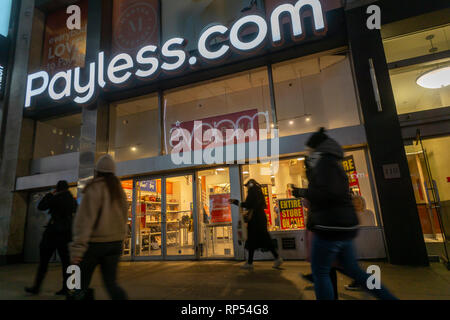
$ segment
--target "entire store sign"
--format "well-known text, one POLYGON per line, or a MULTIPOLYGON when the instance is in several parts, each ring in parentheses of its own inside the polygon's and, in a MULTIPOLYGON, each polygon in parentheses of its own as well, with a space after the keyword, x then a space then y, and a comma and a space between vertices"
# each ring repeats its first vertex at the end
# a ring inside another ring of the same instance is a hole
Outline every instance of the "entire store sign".
POLYGON ((262 185, 261 186, 262 192, 264 196, 266 207, 264 210, 267 220, 267 226, 269 229, 272 225, 271 206, 272 208, 269 193, 269 186, 266 184, 262 185))
POLYGON ((280 212, 280 217, 281 229, 284 230, 293 228, 298 229, 305 229, 304 214, 301 199, 282 199, 278 200, 278 204, 280 212))
POLYGON ((224 194, 212 194, 208 197, 210 197, 210 205, 211 223, 223 223, 232 221, 230 203, 229 205, 230 193, 224 194))
POLYGON ((113 57, 109 63, 105 63, 105 52, 99 52, 97 61, 90 63, 87 67, 87 81, 82 80, 80 67, 56 73, 51 79, 45 70, 28 75, 25 104, 26 108, 31 107, 32 99, 47 93, 51 100, 58 101, 65 99, 71 99, 78 104, 89 104, 100 88, 105 88, 107 84, 114 86, 124 86, 134 78, 142 80, 155 80, 161 72, 167 74, 179 73, 188 65, 193 68, 201 62, 208 64, 225 60, 231 52, 248 55, 257 51, 270 39, 270 46, 275 47, 283 45, 284 41, 282 34, 282 18, 290 16, 291 34, 294 41, 300 41, 304 39, 305 35, 302 16, 302 9, 310 9, 312 12, 313 30, 316 35, 324 35, 327 31, 322 3, 318 0, 299 0, 295 4, 287 3, 277 6, 269 15, 269 22, 261 15, 251 14, 238 19, 230 28, 221 24, 214 24, 207 26, 201 34, 197 44, 199 57, 189 55, 184 49, 187 43, 184 38, 178 37, 167 40, 160 50, 156 45, 150 44, 141 48, 134 57, 127 53, 120 53, 113 57), (254 28, 256 36, 251 40, 242 39, 242 35, 248 27, 254 28), (210 46, 211 41, 220 37, 229 41, 218 46, 210 46))
POLYGON ((342 164, 345 171, 348 176, 349 182, 349 187, 351 191, 355 194, 361 195, 358 174, 354 160, 354 156, 348 156, 343 158, 342 164))

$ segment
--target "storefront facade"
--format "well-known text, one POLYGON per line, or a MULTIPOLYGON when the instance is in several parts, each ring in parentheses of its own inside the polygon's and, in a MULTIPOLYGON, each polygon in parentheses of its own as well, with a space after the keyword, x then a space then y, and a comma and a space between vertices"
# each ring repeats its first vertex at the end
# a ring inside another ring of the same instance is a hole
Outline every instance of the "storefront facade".
MULTIPOLYGON (((16 158, 28 162, 22 169, 2 163, 2 175, 13 170, 16 175, 7 177, 14 194, 4 202, 9 205, 1 214, 10 218, 2 254, 6 256, 20 255, 24 261, 35 261, 39 234, 47 215, 34 209, 42 194, 63 178, 69 182, 80 199, 83 185, 93 176, 94 160, 104 153, 110 153, 118 164, 118 173, 129 201, 129 233, 124 245, 123 260, 244 259, 245 251, 237 236, 239 209, 228 205, 228 199, 245 199, 244 182, 253 177, 263 185, 267 203, 268 227, 284 259, 305 259, 305 208, 289 194, 288 184, 307 186, 304 164, 306 139, 322 125, 345 148, 343 166, 349 176, 351 191, 365 200, 359 211, 361 228, 356 241, 358 256, 363 259, 386 259, 395 264, 427 265, 428 261, 422 221, 416 201, 398 115, 389 78, 388 49, 380 31, 366 29, 367 5, 350 1, 344 7, 340 1, 226 1, 202 1, 195 3, 164 0, 86 1, 77 2, 82 10, 81 28, 75 32, 65 30, 65 9, 45 2, 23 1, 22 7, 33 8, 33 23, 27 28, 30 35, 26 74, 22 74, 21 99, 14 101, 22 120, 19 137, 7 128, 6 141, 17 139, 16 158), (201 139, 207 127, 223 132, 231 128, 260 130, 254 142, 223 139, 224 145, 211 147, 211 139, 201 139), (181 160, 173 156, 183 142, 192 149, 181 160), (226 161, 209 161, 219 154, 226 155, 226 161), (189 135, 181 139, 173 134, 180 129, 189 135), (14 228, 22 230, 22 237, 10 235, 14 228), (251 154, 255 142, 258 146, 258 155, 251 154)), ((445 238, 445 232, 433 226, 434 239, 445 238)), ((270 254, 259 252, 256 259, 270 258, 270 254)))

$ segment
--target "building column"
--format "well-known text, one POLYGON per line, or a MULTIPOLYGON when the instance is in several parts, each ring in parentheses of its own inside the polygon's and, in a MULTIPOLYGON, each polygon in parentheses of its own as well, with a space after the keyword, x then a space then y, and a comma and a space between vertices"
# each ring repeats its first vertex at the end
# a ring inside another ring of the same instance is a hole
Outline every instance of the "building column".
MULTIPOLYGON (((102 155, 108 152, 109 114, 109 108, 108 104, 104 102, 99 93, 98 97, 91 105, 83 107, 82 112, 82 124, 80 134, 80 154, 79 163, 78 196, 81 196, 81 191, 89 180, 93 178, 96 160, 102 155)), ((103 29, 108 25, 104 22, 108 20, 105 8, 104 1, 90 0, 88 7, 87 48, 85 61, 85 67, 88 67, 91 62, 97 61, 98 53, 103 50, 102 39, 103 29)))
POLYGON ((402 265, 428 265, 428 258, 415 200, 398 117, 380 31, 376 30, 369 30, 366 26, 366 22, 369 16, 366 12, 367 5, 350 10, 345 12, 350 48, 354 64, 355 74, 369 147, 370 155, 374 173, 387 247, 387 252, 390 263, 402 265), (373 60, 381 101, 382 110, 378 109, 371 77, 369 59, 373 60), (394 165, 399 169, 400 177, 390 178, 385 176, 384 165, 394 165))
POLYGON ((28 66, 33 19, 34 5, 34 0, 21 0, 17 28, 17 37, 9 92, 9 96, 5 100, 5 108, 7 109, 4 134, 4 141, 0 166, 0 264, 12 261, 12 258, 21 256, 23 251, 23 241, 27 204, 27 194, 14 193, 16 177, 28 173, 30 164, 34 126, 33 121, 23 119, 23 113, 26 89, 28 66))

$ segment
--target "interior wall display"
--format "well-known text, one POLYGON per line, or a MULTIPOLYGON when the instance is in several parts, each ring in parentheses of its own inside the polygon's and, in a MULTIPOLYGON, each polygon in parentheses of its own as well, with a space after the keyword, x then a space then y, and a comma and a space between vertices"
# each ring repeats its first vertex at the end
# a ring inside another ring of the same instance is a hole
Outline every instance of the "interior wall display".
POLYGON ((51 74, 64 70, 76 67, 84 67, 85 65, 88 8, 88 0, 82 0, 76 4, 81 8, 81 29, 68 30, 67 25, 67 20, 68 16, 65 7, 61 9, 49 14, 46 20, 44 45, 42 59, 42 65, 45 70, 51 74))
POLYGON ((134 54, 140 49, 146 45, 159 45, 159 0, 114 0, 113 6, 112 47, 113 53, 125 53, 134 54))
POLYGON ((349 185, 350 189, 354 194, 361 195, 361 193, 359 181, 358 174, 354 160, 354 158, 351 154, 351 156, 344 157, 343 161, 342 162, 344 169, 348 176, 349 180, 349 185))
POLYGON ((272 217, 271 210, 272 206, 270 201, 269 186, 266 184, 262 185, 261 184, 261 188, 265 199, 266 207, 265 211, 267 219, 267 225, 269 229, 272 227, 272 217))
POLYGON ((172 128, 169 133, 170 145, 174 147, 181 143, 176 141, 182 141, 179 136, 179 129, 185 129, 191 135, 191 150, 206 149, 213 141, 204 141, 204 133, 209 129, 217 129, 222 133, 223 141, 214 141, 216 143, 224 145, 232 145, 237 141, 234 136, 227 140, 226 129, 242 129, 244 133, 249 129, 254 129, 256 135, 253 137, 242 137, 247 143, 251 139, 255 141, 259 141, 259 127, 258 118, 259 114, 257 109, 253 109, 240 112, 217 116, 196 120, 184 122, 178 122, 172 125, 172 128))
POLYGON ((212 194, 209 196, 210 200, 211 223, 216 223, 231 222, 231 210, 229 202, 230 197, 230 193, 224 194, 212 194))
POLYGON ((282 230, 291 229, 305 229, 304 212, 302 204, 301 199, 281 199, 277 201, 280 213, 280 217, 281 227, 282 230))

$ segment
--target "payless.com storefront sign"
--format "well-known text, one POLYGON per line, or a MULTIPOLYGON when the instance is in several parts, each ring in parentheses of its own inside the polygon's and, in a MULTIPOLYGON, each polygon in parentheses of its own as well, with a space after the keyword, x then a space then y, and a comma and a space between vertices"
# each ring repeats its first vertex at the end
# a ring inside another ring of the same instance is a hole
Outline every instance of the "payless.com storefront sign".
POLYGON ((28 76, 25 104, 26 108, 31 106, 33 98, 46 94, 53 100, 71 99, 78 104, 89 104, 98 92, 99 88, 104 88, 108 85, 119 86, 123 87, 133 80, 132 78, 143 80, 155 80, 161 73, 170 74, 180 73, 188 65, 194 69, 201 61, 205 64, 226 60, 232 52, 249 54, 254 53, 269 41, 272 47, 280 46, 285 42, 282 35, 283 25, 281 21, 286 16, 290 18, 291 32, 292 37, 295 41, 304 40, 305 34, 301 11, 308 9, 312 11, 313 30, 316 35, 325 34, 327 30, 322 3, 318 0, 300 0, 293 4, 287 3, 279 5, 268 15, 269 20, 260 15, 252 14, 243 17, 236 21, 230 28, 220 24, 214 24, 206 27, 199 38, 197 45, 199 57, 189 55, 184 49, 187 41, 183 38, 177 37, 167 40, 160 49, 155 45, 150 44, 140 49, 134 57, 126 53, 117 54, 106 65, 104 52, 99 52, 97 61, 90 63, 87 69, 87 80, 81 79, 81 71, 79 67, 70 70, 58 72, 51 79, 47 71, 41 71, 28 76), (255 30, 255 35, 250 40, 242 36, 248 28, 255 30), (211 45, 212 40, 223 40, 219 45, 211 45))

